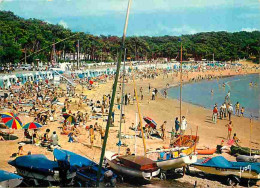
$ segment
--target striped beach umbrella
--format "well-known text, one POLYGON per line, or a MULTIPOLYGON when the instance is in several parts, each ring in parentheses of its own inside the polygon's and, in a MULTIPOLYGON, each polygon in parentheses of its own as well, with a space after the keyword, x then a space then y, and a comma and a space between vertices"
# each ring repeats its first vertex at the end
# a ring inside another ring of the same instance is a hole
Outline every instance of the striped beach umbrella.
POLYGON ((23 129, 37 129, 42 127, 42 125, 36 122, 32 122, 25 124, 23 127, 23 129))
POLYGON ((149 117, 143 117, 144 121, 148 124, 153 128, 156 129, 157 124, 154 120, 149 117))
POLYGON ((2 121, 8 128, 15 129, 22 129, 22 123, 19 117, 15 114, 6 112, 7 113, 2 113, 1 115, 2 121))
POLYGON ((76 123, 76 119, 73 115, 65 113, 66 114, 63 114, 64 119, 68 122, 75 124, 76 123))

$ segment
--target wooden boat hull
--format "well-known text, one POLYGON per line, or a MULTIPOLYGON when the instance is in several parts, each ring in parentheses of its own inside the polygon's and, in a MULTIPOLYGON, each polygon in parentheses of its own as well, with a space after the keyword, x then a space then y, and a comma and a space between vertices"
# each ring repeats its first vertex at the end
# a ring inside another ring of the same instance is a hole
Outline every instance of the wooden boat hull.
POLYGON ((107 162, 111 168, 117 172, 117 173, 128 176, 129 177, 136 178, 149 179, 147 180, 151 179, 156 176, 159 175, 160 171, 160 169, 159 168, 152 172, 146 172, 139 170, 123 166, 119 164, 116 164, 113 160, 118 156, 114 154, 116 153, 106 151, 105 157, 107 162))
POLYGON ((222 168, 210 167, 202 166, 192 165, 196 168, 208 174, 211 174, 221 176, 236 176, 241 178, 250 179, 260 179, 260 174, 258 174, 255 172, 247 170, 246 171, 234 169, 228 169, 222 168))
POLYGON ((197 160, 197 156, 195 155, 189 155, 191 156, 186 156, 170 159, 166 160, 156 161, 157 164, 159 168, 161 168, 163 170, 169 170, 174 169, 181 168, 185 166, 189 165, 196 162, 197 160))
MULTIPOLYGON (((186 147, 186 149, 181 150, 181 153, 188 155, 190 155, 195 152, 196 148, 196 144, 197 144, 199 140, 199 136, 191 135, 183 135, 179 137, 173 142, 172 147, 186 147)), ((175 157, 179 156, 179 151, 176 151, 174 155, 175 155, 175 157)))

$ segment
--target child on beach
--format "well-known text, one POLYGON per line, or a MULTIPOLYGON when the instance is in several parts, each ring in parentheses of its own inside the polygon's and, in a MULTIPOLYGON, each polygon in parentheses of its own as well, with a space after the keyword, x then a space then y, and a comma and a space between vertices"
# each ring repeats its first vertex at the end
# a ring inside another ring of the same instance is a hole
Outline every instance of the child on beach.
POLYGON ((245 110, 243 106, 241 109, 240 116, 244 117, 244 110, 245 110))
POLYGON ((232 131, 233 125, 232 121, 231 121, 225 126, 228 127, 228 133, 227 140, 230 140, 231 138, 232 131))

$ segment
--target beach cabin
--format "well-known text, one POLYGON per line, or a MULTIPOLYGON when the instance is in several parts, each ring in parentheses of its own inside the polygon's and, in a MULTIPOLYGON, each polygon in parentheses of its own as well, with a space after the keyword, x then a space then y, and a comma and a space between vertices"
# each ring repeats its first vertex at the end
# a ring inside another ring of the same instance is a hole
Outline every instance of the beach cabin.
POLYGON ((9 77, 8 76, 4 76, 0 78, 0 83, 2 88, 3 86, 6 90, 7 89, 11 86, 10 80, 9 82, 9 77))

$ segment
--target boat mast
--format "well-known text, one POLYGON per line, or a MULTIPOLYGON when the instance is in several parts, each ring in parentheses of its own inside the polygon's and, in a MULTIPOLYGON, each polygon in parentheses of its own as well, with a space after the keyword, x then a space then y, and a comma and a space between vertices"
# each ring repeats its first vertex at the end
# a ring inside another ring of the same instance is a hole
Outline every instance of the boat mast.
POLYGON ((120 48, 118 60, 117 65, 116 73, 114 82, 113 87, 112 96, 109 111, 107 123, 106 128, 105 135, 103 143, 102 150, 100 158, 99 166, 97 176, 97 180, 96 184, 98 188, 99 186, 100 177, 101 173, 102 165, 104 158, 106 146, 108 136, 109 128, 111 123, 111 119, 114 102, 117 86, 119 74, 122 57, 122 51, 124 50, 125 46, 125 41, 127 29, 129 16, 130 9, 132 0, 129 0, 128 5, 126 16, 125 24, 124 29, 122 40, 121 48, 120 48))
POLYGON ((121 133, 122 117, 123 111, 124 95, 124 89, 125 83, 124 85, 125 75, 125 66, 126 54, 126 50, 125 48, 124 57, 124 63, 123 70, 123 74, 122 81, 123 79, 122 88, 121 102, 120 121, 119 132, 118 134, 119 138, 118 147, 119 145, 118 150, 118 154, 120 154, 121 138, 121 133))
MULTIPOLYGON (((140 123, 140 127, 142 135, 142 137, 144 148, 144 156, 146 156, 146 145, 144 136, 143 127, 141 114, 138 98, 137 91, 135 81, 134 74, 133 72, 132 76, 134 87, 134 91, 137 105, 139 118, 140 123)), ((132 65, 131 63, 131 67, 133 71, 132 65)))
POLYGON ((181 50, 180 54, 181 52, 180 57, 180 123, 182 120, 182 40, 181 42, 181 50))

